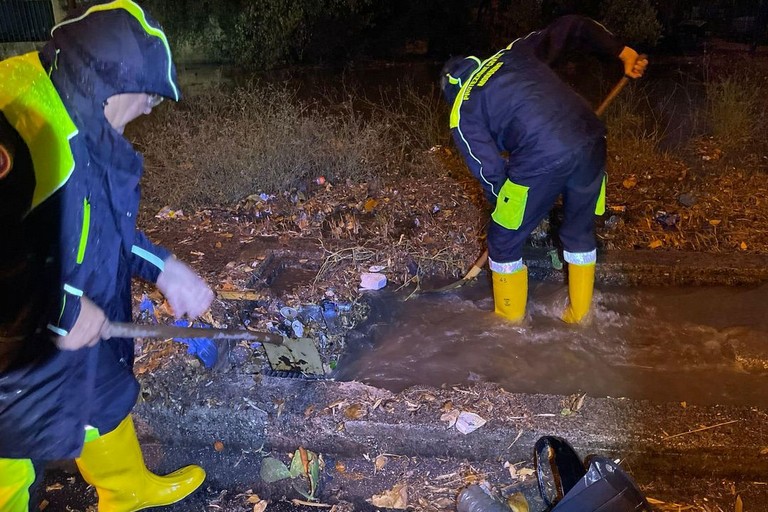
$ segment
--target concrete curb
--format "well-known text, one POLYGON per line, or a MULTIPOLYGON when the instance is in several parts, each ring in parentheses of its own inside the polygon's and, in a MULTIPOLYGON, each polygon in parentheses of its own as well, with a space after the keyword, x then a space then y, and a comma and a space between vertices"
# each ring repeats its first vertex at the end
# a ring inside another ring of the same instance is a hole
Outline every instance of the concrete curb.
POLYGON ((678 404, 654 404, 626 399, 586 398, 580 411, 566 416, 561 413, 568 398, 558 396, 512 394, 492 385, 450 389, 413 388, 397 394, 358 383, 267 378, 243 388, 243 379, 217 378, 189 395, 216 397, 217 403, 178 403, 172 407, 156 402, 143 402, 135 408, 143 439, 150 443, 154 437, 172 445, 211 447, 216 440, 233 452, 263 448, 289 453, 299 446, 333 456, 356 457, 386 453, 422 457, 449 457, 473 461, 494 460, 530 460, 535 441, 542 435, 557 435, 570 441, 579 452, 624 458, 636 474, 687 476, 761 480, 768 470, 768 456, 761 453, 768 439, 767 412, 755 408, 682 406, 678 404), (440 420, 445 403, 481 415, 488 423, 466 436, 440 420))

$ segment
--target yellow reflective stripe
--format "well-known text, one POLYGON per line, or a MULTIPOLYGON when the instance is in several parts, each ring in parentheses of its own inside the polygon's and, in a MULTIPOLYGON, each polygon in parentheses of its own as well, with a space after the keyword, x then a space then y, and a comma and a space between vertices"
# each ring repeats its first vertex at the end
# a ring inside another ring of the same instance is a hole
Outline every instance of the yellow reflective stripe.
POLYGON ((30 487, 34 483, 35 475, 34 467, 30 459, 0 459, 0 508, 5 512, 29 512, 30 487))
POLYGON ((66 183, 74 170, 75 162, 69 142, 78 132, 41 63, 36 51, 0 62, 0 109, 11 124, 17 131, 29 148, 33 164, 36 183, 31 206, 32 210, 43 202, 66 183))
POLYGON ((62 26, 80 21, 89 15, 96 12, 120 9, 127 11, 130 14, 139 22, 146 33, 152 36, 158 37, 163 42, 167 56, 167 77, 175 95, 174 100, 178 101, 179 97, 179 91, 172 77, 172 59, 170 47, 165 33, 159 28, 150 25, 142 8, 131 0, 115 0, 113 2, 97 5, 90 8, 83 14, 79 17, 63 21, 51 29, 51 35, 58 28, 62 26))
MULTIPOLYGON (((461 88, 453 103, 450 115, 450 128, 455 128, 459 126, 460 118, 460 108, 462 103, 469 98, 472 89, 488 70, 493 68, 505 50, 501 50, 482 62, 468 78, 461 88)), ((493 70, 494 73, 499 69, 497 68, 493 70)))
POLYGON ((605 213, 606 193, 606 189, 607 175, 604 175, 602 181, 601 188, 596 205, 595 211, 595 215, 602 215, 605 213))
POLYGON ((85 197, 83 200, 83 217, 81 233, 77 256, 76 264, 82 264, 88 240, 88 238, 90 223, 90 204, 85 197))
POLYGON ((59 319, 58 317, 57 323, 60 323, 62 317, 66 306, 67 295, 65 294, 64 293, 62 300, 62 306, 60 312, 59 319))

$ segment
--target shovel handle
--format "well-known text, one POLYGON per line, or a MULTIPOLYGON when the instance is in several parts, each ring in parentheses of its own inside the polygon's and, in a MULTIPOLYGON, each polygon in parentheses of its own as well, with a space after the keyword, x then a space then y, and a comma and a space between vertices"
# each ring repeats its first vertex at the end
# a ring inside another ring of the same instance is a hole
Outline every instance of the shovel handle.
MULTIPOLYGON (((602 102, 595 111, 595 113, 598 117, 602 116, 607 108, 616 97, 632 78, 626 75, 624 75, 614 86, 602 102)), ((647 55, 641 53, 637 58, 638 61, 643 60, 647 60, 647 55)))
POLYGON ((180 338, 205 338, 213 340, 231 340, 235 339, 255 341, 277 345, 283 344, 283 337, 277 334, 262 332, 256 332, 240 329, 226 329, 186 327, 167 325, 143 325, 130 323, 110 322, 104 333, 106 338, 133 338, 137 337, 161 339, 180 338))

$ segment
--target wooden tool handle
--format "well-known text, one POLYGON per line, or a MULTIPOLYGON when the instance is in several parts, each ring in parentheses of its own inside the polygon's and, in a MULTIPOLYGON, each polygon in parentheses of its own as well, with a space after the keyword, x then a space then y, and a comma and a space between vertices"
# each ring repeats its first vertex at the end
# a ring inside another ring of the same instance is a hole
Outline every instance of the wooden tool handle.
POLYGON ((279 345, 283 343, 283 337, 277 334, 236 329, 198 328, 167 325, 142 325, 129 323, 111 322, 104 333, 112 338, 132 338, 136 337, 162 339, 177 338, 205 338, 213 340, 246 340, 279 345))

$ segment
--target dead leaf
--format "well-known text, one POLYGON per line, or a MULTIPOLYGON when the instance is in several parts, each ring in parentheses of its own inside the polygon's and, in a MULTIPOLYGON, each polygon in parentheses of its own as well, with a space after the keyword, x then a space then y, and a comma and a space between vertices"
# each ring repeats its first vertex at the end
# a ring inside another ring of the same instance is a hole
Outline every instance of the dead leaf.
POLYGON ((648 247, 651 249, 655 249, 660 247, 664 244, 663 243, 661 240, 655 239, 650 243, 648 247))
POLYGON ((736 497, 735 508, 735 512, 743 512, 743 502, 739 494, 736 497))
POLYGON ((335 464, 335 468, 337 472, 341 473, 345 473, 346 471, 346 467, 344 463, 340 461, 337 461, 335 464))
POLYGON ((367 411, 363 405, 358 403, 356 403, 351 405, 344 410, 344 415, 347 419, 352 420, 357 420, 362 418, 367 415, 367 411))
POLYGON ((399 483, 389 490, 377 495, 375 495, 368 501, 376 507, 399 509, 406 509, 408 504, 407 484, 399 483))
POLYGON ((711 219, 713 220, 709 220, 709 224, 713 226, 718 226, 721 222, 721 220, 717 219, 711 219))
POLYGON ((526 478, 531 476, 535 474, 535 470, 530 468, 522 468, 517 472, 521 480, 525 480, 526 478))
POLYGON ((740 245, 740 249, 743 250, 747 250, 748 246, 749 245, 745 244, 747 243, 742 241, 740 245))
POLYGON ((637 182, 637 180, 636 176, 632 175, 631 175, 623 181, 623 185, 625 189, 630 189, 636 186, 637 182))
POLYGON ((306 408, 304 412, 304 416, 308 418, 309 417, 314 413, 316 408, 314 404, 311 404, 306 408))
POLYGON ((219 241, 218 240, 215 244, 215 246, 217 249, 222 247, 222 243, 219 241))
POLYGON ((370 212, 375 208, 378 203, 377 199, 372 198, 368 198, 364 205, 364 209, 366 213, 370 212))
POLYGON ((46 489, 46 491, 50 491, 59 490, 63 489, 63 485, 60 483, 56 483, 45 487, 47 488, 46 489))
POLYGON ((380 455, 375 458, 374 463, 376 473, 377 472, 381 470, 388 463, 389 459, 389 458, 384 455, 380 455))
POLYGON ((460 414, 459 410, 454 409, 441 415, 440 420, 448 423, 447 429, 453 427, 458 419, 460 414))
POLYGON ((507 504, 512 511, 513 512, 529 512, 529 506, 527 501, 525 497, 522 493, 518 492, 507 497, 507 504))

